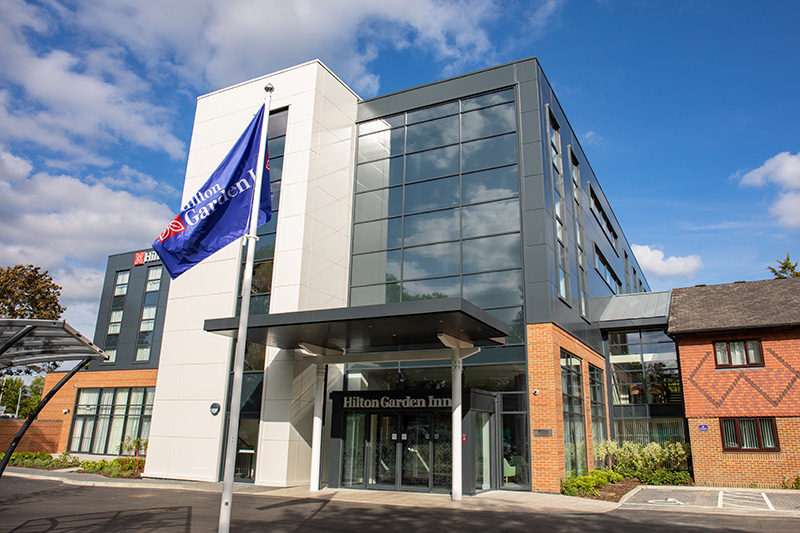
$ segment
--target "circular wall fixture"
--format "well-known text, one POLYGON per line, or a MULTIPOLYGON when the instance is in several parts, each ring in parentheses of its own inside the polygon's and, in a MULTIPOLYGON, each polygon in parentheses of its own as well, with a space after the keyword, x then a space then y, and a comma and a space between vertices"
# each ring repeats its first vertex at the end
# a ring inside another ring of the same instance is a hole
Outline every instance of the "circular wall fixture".
POLYGON ((213 416, 216 416, 220 411, 220 404, 216 402, 215 402, 210 405, 210 411, 213 416))

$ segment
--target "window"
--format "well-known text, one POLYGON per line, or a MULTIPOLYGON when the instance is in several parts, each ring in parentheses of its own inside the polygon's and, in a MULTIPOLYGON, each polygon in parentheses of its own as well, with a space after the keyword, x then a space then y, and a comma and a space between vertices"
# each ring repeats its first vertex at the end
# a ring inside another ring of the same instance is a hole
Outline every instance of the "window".
POLYGON ((779 448, 775 418, 725 418, 720 420, 723 449, 733 451, 778 451, 779 448))
MULTIPOLYGON (((596 449, 601 442, 607 439, 606 417, 604 375, 603 371, 599 368, 593 365, 589 364, 589 375, 591 406, 592 436, 593 443, 596 449)), ((604 466, 601 460, 595 459, 595 468, 601 468, 604 466)))
POLYGON ((129 279, 130 271, 120 271, 122 272, 117 272, 116 277, 114 295, 116 296, 125 295, 127 292, 127 288, 129 279))
POLYGON ((108 329, 107 334, 118 334, 120 331, 123 314, 123 309, 118 309, 116 310, 112 310, 110 315, 108 329))
POLYGON ((556 263, 558 275, 558 294, 561 299, 568 299, 568 258, 566 244, 564 182, 560 128, 554 117, 550 113, 550 148, 554 187, 554 212, 557 244, 556 257, 556 263))
POLYGON ((618 236, 611 222, 594 190, 590 189, 590 208, 607 237, 616 251, 618 248, 618 236))
POLYGON ((714 343, 717 368, 733 367, 764 366, 759 340, 746 340, 742 341, 738 341, 720 342, 714 343))
POLYGON ((117 349, 115 348, 111 348, 104 350, 108 358, 104 363, 111 363, 115 362, 117 349))
POLYGON ((581 315, 586 317, 587 311, 587 280, 584 241, 583 216, 581 205, 581 188, 579 162, 576 155, 570 147, 570 159, 573 195, 573 219, 575 230, 575 241, 576 253, 578 260, 578 296, 581 315))
POLYGON ((600 251, 595 247, 595 267, 602 277, 606 282, 613 292, 615 294, 619 294, 621 287, 621 283, 606 259, 600 251))
POLYGON ((585 431, 584 426, 584 416, 582 378, 582 360, 576 356, 562 350, 561 358, 562 400, 566 472, 567 477, 579 476, 587 472, 585 431))
POLYGON ((157 291, 160 289, 160 281, 162 273, 162 268, 163 267, 159 266, 148 268, 146 292, 157 291))
POLYGON ((75 409, 75 418, 72 426, 69 451, 73 452, 117 455, 125 438, 148 440, 155 387, 127 388, 79 389, 75 409))

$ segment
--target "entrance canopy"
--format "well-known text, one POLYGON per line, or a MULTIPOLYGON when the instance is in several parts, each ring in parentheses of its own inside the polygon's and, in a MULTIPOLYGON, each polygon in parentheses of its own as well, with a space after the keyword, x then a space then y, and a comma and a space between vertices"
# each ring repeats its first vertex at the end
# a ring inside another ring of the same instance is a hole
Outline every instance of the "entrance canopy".
MULTIPOLYGON (((351 363, 364 360, 357 355, 380 352, 419 351, 442 349, 444 344, 450 348, 460 348, 501 345, 509 333, 508 325, 464 299, 450 298, 353 307, 251 316, 246 340, 282 349, 298 349, 310 353, 329 356, 349 354, 351 363)), ((205 320, 204 330, 235 337, 238 326, 238 317, 205 320)))
POLYGON ((69 360, 100 359, 108 358, 104 352, 64 321, 58 321, 31 319, 0 319, 0 369, 9 367, 69 360))

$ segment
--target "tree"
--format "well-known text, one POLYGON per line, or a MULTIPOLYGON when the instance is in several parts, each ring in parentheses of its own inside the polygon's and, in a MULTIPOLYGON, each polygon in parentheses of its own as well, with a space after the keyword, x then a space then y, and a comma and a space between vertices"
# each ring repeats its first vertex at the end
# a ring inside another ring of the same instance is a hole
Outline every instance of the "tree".
MULTIPOLYGON (((67 309, 59 304, 61 287, 54 282, 47 271, 42 272, 40 267, 32 265, 16 265, 5 268, 0 267, 0 317, 10 318, 58 320, 67 309)), ((13 367, 0 372, 7 375, 30 374, 55 370, 59 364, 49 363, 44 365, 29 365, 22 367, 13 367)))
POLYGON ((61 287, 54 283, 47 271, 40 272, 40 268, 32 265, 17 265, 4 268, 0 266, 0 315, 9 318, 20 318, 58 320, 66 309, 59 302, 61 287))
POLYGON ((798 262, 791 263, 789 251, 783 261, 777 260, 778 268, 770 266, 766 267, 773 273, 776 279, 787 278, 800 277, 800 271, 797 270, 798 262))
POLYGON ((43 376, 38 376, 30 383, 30 387, 25 385, 23 379, 16 377, 5 377, 2 384, 2 393, 0 393, 0 405, 5 406, 5 413, 16 413, 18 404, 19 408, 18 416, 21 418, 27 418, 37 405, 41 399, 44 387, 45 379, 43 376))

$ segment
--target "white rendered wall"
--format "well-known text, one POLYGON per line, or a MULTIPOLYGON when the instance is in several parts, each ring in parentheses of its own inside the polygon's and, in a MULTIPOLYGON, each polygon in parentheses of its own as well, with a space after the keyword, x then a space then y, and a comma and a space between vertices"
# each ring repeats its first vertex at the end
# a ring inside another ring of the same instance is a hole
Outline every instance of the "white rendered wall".
MULTIPOLYGON (((214 170, 262 104, 266 83, 275 85, 271 109, 289 108, 271 298, 271 313, 345 306, 348 276, 356 104, 357 97, 320 63, 314 61, 198 98, 182 201, 186 202, 214 170)), ((172 282, 167 306, 145 475, 151 477, 213 481, 219 480, 224 413, 212 417, 208 408, 215 402, 225 405, 232 340, 203 330, 205 319, 236 315, 236 288, 242 248, 235 242, 172 282)), ((255 483, 283 486, 308 482, 313 401, 314 369, 293 353, 268 348, 255 483)), ((331 368, 329 382, 341 381, 340 371, 331 368)))

